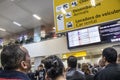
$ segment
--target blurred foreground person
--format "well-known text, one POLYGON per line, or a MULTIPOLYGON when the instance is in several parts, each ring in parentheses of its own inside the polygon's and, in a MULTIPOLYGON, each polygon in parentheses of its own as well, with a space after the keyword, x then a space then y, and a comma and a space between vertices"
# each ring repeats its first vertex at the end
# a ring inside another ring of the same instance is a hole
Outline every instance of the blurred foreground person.
POLYGON ((120 67, 117 63, 116 65, 117 56, 117 52, 114 48, 110 47, 106 48, 105 48, 102 53, 102 58, 105 62, 106 67, 98 73, 96 74, 94 80, 120 80, 120 67))
POLYGON ((46 80, 65 80, 66 79, 64 75, 64 66, 61 59, 54 55, 48 57, 44 60, 44 64, 46 71, 46 80))
POLYGON ((69 80, 85 80, 85 76, 83 72, 77 69, 77 58, 73 56, 69 56, 71 57, 68 57, 67 62, 69 68, 66 74, 66 79, 69 80))
POLYGON ((0 80, 30 80, 26 73, 30 70, 31 67, 30 62, 30 57, 27 50, 23 47, 19 45, 13 44, 9 45, 8 45, 4 47, 1 53, 1 63, 4 69, 5 70, 0 71, 0 80))

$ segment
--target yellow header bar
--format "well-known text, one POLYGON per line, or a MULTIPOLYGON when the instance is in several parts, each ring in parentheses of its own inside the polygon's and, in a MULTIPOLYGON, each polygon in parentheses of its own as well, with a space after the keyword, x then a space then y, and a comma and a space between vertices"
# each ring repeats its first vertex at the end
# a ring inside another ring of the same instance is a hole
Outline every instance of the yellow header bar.
POLYGON ((85 51, 76 51, 78 52, 73 52, 62 54, 62 58, 64 59, 69 57, 69 56, 82 57, 86 56, 87 54, 87 52, 85 51))

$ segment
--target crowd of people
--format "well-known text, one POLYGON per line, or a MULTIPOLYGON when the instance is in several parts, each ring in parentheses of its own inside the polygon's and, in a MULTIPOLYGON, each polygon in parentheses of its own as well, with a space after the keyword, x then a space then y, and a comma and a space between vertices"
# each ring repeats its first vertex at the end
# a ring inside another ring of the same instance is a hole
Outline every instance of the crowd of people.
POLYGON ((81 64, 76 61, 78 61, 76 57, 74 56, 69 56, 67 59, 67 63, 68 67, 66 68, 65 68, 63 63, 61 59, 55 55, 53 55, 46 57, 38 67, 38 71, 37 69, 34 73, 29 69, 31 69, 31 65, 29 53, 28 53, 27 49, 20 45, 14 44, 9 44, 11 45, 7 45, 2 49, 1 56, 1 61, 2 67, 0 71, 0 80, 120 80, 120 54, 118 55, 116 50, 112 47, 108 47, 103 50, 102 53, 102 59, 100 59, 98 64, 94 64, 94 66, 93 66, 89 63, 83 63, 81 64))

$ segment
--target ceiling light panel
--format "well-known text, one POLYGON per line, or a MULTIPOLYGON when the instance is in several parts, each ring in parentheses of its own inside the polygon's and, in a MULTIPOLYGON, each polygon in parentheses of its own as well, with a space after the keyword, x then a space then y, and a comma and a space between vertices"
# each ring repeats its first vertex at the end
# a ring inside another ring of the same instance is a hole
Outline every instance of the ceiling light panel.
POLYGON ((0 31, 5 31, 3 32, 7 31, 3 28, 0 28, 0 31))
POLYGON ((41 20, 41 16, 40 18, 37 14, 33 14, 33 17, 37 19, 37 20, 41 20))
POLYGON ((19 23, 15 21, 13 21, 13 25, 14 24, 21 27, 22 25, 19 23))

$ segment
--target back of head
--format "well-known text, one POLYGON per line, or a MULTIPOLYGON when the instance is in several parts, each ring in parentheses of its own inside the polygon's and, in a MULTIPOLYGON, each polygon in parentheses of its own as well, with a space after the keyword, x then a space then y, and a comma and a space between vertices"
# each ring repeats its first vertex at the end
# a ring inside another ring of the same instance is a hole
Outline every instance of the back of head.
MULTIPOLYGON (((21 46, 20 45, 12 44, 10 45, 8 45, 4 47, 1 53, 1 63, 5 71, 6 70, 14 70, 18 69, 21 65, 22 60, 23 61, 26 61, 26 55, 29 53, 26 53, 28 52, 21 50, 25 48, 21 48, 21 46)), ((28 65, 26 62, 25 65, 28 65)))
POLYGON ((84 70, 88 68, 89 68, 88 64, 86 63, 82 63, 82 70, 84 70))
POLYGON ((105 60, 110 63, 115 63, 117 59, 117 52, 114 48, 110 47, 106 48, 105 48, 102 53, 102 56, 105 57, 105 60))
POLYGON ((64 67, 64 66, 61 59, 58 57, 54 55, 47 57, 44 61, 44 65, 46 69, 47 73, 47 76, 53 80, 54 80, 58 77, 62 75, 63 75, 64 67))
POLYGON ((67 62, 68 66, 72 68, 76 68, 77 64, 77 58, 73 56, 69 56, 71 57, 68 57, 67 62))
POLYGON ((39 67, 43 67, 42 63, 41 65, 40 63, 39 67))

